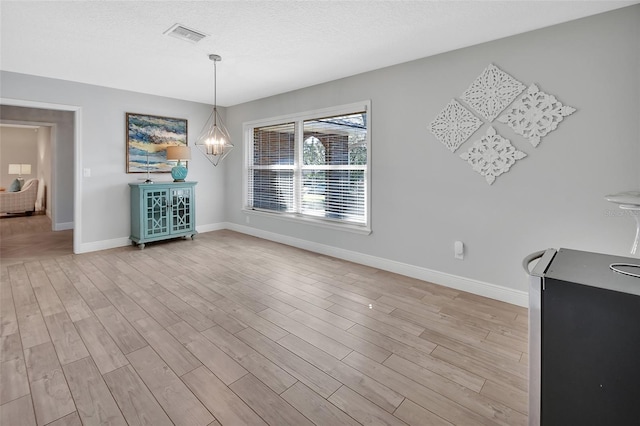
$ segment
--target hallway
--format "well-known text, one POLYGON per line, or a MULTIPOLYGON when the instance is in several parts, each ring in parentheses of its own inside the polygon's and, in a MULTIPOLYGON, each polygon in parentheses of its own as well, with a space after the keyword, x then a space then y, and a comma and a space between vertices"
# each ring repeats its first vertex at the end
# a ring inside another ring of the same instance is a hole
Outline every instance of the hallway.
POLYGON ((51 220, 45 215, 34 215, 32 216, 6 216, 0 217, 0 262, 4 266, 11 264, 71 254, 73 253, 73 230, 57 231, 52 231, 51 220))

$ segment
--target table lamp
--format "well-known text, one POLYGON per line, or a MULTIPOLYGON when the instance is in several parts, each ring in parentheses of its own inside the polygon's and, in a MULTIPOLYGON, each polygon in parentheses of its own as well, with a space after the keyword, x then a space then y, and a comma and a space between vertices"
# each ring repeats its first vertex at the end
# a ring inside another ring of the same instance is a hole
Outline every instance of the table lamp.
POLYGON ((184 182, 188 172, 188 169, 182 164, 182 160, 190 160, 191 156, 190 148, 187 146, 168 146, 166 152, 167 156, 167 160, 177 160, 177 164, 171 169, 171 174, 175 182, 184 182))

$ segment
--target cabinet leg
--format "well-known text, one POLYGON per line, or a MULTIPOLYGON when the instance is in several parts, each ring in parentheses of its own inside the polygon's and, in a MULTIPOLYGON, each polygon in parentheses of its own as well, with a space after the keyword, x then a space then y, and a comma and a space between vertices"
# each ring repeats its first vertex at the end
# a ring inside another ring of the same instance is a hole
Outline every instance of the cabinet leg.
POLYGON ((195 239, 195 235, 197 234, 193 234, 192 233, 191 238, 193 241, 195 239))
POLYGON ((140 243, 139 242, 138 247, 140 250, 144 249, 145 245, 144 243, 140 243))

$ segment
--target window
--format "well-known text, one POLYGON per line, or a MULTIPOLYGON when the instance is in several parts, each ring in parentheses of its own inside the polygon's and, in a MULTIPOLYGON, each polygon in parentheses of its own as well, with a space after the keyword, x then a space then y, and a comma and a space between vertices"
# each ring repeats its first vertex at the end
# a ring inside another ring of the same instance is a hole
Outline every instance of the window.
POLYGON ((369 116, 369 102, 350 105, 245 124, 246 166, 245 209, 260 212, 277 213, 283 217, 314 221, 320 223, 357 229, 369 232, 369 157, 370 153, 369 116))

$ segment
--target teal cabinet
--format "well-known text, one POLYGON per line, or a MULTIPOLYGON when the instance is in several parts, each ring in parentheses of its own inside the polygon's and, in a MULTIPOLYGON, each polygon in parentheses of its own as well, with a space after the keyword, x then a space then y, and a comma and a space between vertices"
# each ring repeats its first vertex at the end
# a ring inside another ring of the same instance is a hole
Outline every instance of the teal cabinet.
POLYGON ((142 249, 146 243, 165 239, 181 237, 185 238, 189 236, 193 239, 197 233, 195 229, 195 186, 198 182, 163 182, 161 183, 130 183, 131 205, 131 241, 142 249))

